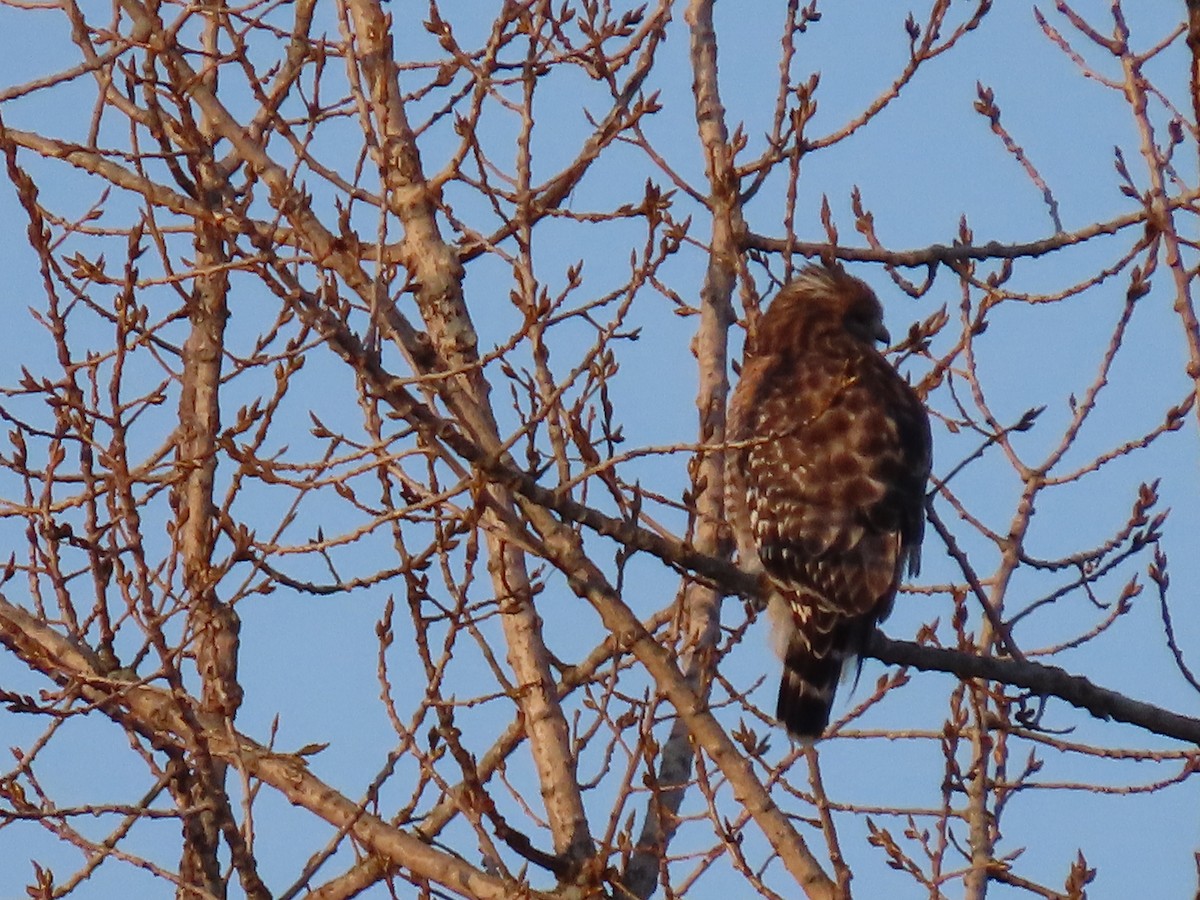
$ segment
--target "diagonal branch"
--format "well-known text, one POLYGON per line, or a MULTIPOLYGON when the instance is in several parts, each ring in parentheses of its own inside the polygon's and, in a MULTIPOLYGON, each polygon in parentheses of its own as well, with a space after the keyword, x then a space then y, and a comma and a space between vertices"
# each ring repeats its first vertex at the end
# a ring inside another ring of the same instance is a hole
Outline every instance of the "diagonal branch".
POLYGON ((196 698, 180 697, 162 689, 101 676, 97 654, 55 631, 52 627, 0 596, 0 642, 30 666, 59 684, 76 683, 83 699, 93 703, 113 720, 162 745, 187 746, 194 741, 194 726, 198 723, 211 754, 239 767, 250 777, 271 785, 292 803, 314 813, 337 828, 345 828, 373 854, 462 896, 503 900, 516 896, 549 900, 549 895, 531 890, 527 886, 485 873, 452 854, 440 851, 410 833, 388 824, 313 775, 300 755, 275 753, 233 730, 222 716, 201 712, 196 698), (194 713, 185 717, 182 706, 191 706, 194 713))
POLYGON ((945 672, 961 679, 978 678, 1028 690, 1037 695, 1056 697, 1103 720, 1113 720, 1135 725, 1157 734, 1200 745, 1200 720, 1173 712, 1151 704, 1131 699, 1118 692, 1100 687, 1081 676, 1073 675, 1058 667, 998 657, 978 655, 891 639, 877 630, 865 654, 890 665, 910 666, 921 670, 945 672))

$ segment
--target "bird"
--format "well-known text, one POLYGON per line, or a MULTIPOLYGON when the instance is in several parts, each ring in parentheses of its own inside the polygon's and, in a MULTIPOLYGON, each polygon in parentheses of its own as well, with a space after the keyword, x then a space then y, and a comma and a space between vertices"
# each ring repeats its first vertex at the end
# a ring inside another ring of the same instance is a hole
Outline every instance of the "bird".
POLYGON ((836 688, 847 661, 858 658, 878 623, 889 614, 903 575, 918 575, 925 520, 925 494, 933 455, 929 414, 914 388, 899 374, 876 345, 890 343, 879 300, 869 286, 834 263, 808 265, 780 289, 759 320, 746 351, 738 382, 730 400, 727 434, 727 510, 743 568, 765 581, 772 636, 784 663, 775 716, 794 738, 813 742, 827 729, 836 688))

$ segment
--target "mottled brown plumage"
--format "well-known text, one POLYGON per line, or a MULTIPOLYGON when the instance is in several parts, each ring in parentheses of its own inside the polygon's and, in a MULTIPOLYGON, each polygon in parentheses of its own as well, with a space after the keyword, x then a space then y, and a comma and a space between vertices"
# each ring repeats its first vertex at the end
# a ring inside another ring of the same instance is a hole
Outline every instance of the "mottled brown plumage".
POLYGON ((772 589, 771 611, 784 665, 776 716, 797 738, 817 738, 827 726, 836 685, 847 659, 858 654, 877 623, 888 614, 905 568, 916 574, 924 524, 924 498, 932 448, 928 417, 921 400, 875 347, 876 341, 888 341, 878 300, 867 285, 838 269, 810 265, 782 289, 761 318, 752 347, 748 349, 730 409, 730 514, 744 567, 764 573, 772 589))

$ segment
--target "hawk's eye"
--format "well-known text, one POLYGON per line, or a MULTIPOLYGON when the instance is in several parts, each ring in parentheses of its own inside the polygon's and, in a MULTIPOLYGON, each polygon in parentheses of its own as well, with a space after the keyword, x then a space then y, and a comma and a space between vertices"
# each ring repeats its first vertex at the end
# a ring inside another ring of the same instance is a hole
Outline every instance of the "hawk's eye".
POLYGON ((876 310, 855 307, 848 312, 845 322, 846 329, 857 337, 870 342, 877 341, 889 345, 891 341, 890 335, 876 310))

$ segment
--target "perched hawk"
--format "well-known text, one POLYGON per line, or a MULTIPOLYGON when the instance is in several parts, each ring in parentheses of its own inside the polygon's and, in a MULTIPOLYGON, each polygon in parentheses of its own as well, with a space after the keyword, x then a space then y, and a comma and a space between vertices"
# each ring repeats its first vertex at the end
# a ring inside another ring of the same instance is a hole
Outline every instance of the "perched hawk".
POLYGON ((818 738, 828 724, 835 689, 846 660, 858 654, 878 622, 888 615, 904 571, 916 574, 924 525, 924 498, 931 457, 930 423, 922 402, 874 345, 889 341, 879 301, 867 285, 838 269, 810 265, 780 291, 760 320, 730 407, 730 514, 744 567, 764 573, 772 590, 770 611, 784 665, 776 716, 796 738, 818 738))

